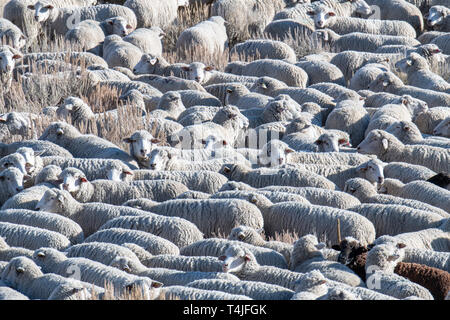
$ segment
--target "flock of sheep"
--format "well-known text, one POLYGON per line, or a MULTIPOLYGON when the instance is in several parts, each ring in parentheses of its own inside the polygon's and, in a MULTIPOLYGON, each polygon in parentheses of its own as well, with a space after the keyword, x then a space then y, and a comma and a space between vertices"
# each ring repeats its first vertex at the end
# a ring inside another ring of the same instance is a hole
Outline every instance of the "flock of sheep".
POLYGON ((0 299, 60 299, 303 300, 341 300, 450 299, 450 0, 143 0, 17 0, 0 0, 0 81, 0 283, 0 299))

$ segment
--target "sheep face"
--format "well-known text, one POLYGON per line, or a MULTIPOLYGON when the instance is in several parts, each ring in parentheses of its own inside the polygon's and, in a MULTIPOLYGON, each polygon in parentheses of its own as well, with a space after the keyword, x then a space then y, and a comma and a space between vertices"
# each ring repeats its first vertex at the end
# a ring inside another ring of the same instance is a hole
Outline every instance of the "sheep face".
POLYGON ((26 161, 22 154, 18 153, 14 153, 2 158, 0 161, 0 171, 2 171, 9 168, 16 168, 23 174, 27 174, 26 165, 26 161))
POLYGON ((282 88, 287 86, 281 82, 271 78, 267 77, 260 77, 254 84, 251 88, 250 91, 262 94, 269 95, 270 97, 270 93, 277 89, 282 88))
POLYGON ((329 132, 322 134, 315 142, 315 144, 319 147, 318 150, 320 152, 339 152, 339 144, 344 143, 340 137, 336 134, 331 132, 329 132))
POLYGON ((133 73, 138 74, 136 75, 143 74, 154 74, 156 70, 160 63, 160 58, 154 55, 148 54, 143 54, 140 60, 137 65, 133 68, 133 73))
POLYGON ((449 14, 450 10, 444 6, 432 6, 427 14, 423 15, 426 20, 429 27, 433 27, 438 26, 442 24, 446 16, 449 14))
POLYGON ((290 148, 287 144, 278 140, 271 140, 263 146, 259 155, 258 156, 258 161, 263 165, 268 166, 266 165, 275 166, 282 165, 287 163, 287 158, 290 153, 294 152, 294 150, 290 148))
POLYGON ((51 11, 55 9, 53 5, 45 1, 38 1, 33 5, 29 5, 27 8, 35 11, 34 17, 35 21, 42 23, 48 20, 50 16, 51 12, 51 11))
POLYGON ((358 170, 364 177, 367 180, 373 184, 382 184, 384 181, 384 163, 377 159, 373 159, 364 164, 361 165, 358 169, 358 170))
POLYGON ((106 176, 108 180, 122 182, 127 182, 132 180, 133 172, 128 168, 124 165, 117 163, 117 165, 108 165, 102 169, 106 171, 106 176))
POLYGON ((370 184, 370 182, 364 179, 360 178, 353 178, 346 181, 343 191, 361 200, 362 199, 373 196, 377 194, 377 192, 374 186, 370 184))
POLYGON ((176 158, 178 154, 178 151, 164 148, 154 148, 150 153, 148 157, 148 162, 149 166, 148 167, 152 170, 165 170, 169 162, 176 158))
POLYGON ((388 150, 389 141, 381 132, 381 130, 372 130, 363 141, 359 144, 357 148, 357 152, 363 154, 369 154, 380 155, 384 153, 388 150))
POLYGON ((74 193, 79 191, 81 187, 82 183, 86 183, 88 182, 84 174, 80 171, 74 168, 66 168, 66 169, 62 171, 59 177, 62 182, 61 186, 60 186, 62 190, 65 190, 73 194, 74 193))
POLYGON ((296 292, 304 291, 308 291, 314 288, 314 292, 315 291, 327 290, 327 280, 319 270, 314 270, 300 275, 298 280, 296 280, 294 288, 296 292))
POLYGON ((389 72, 385 72, 378 75, 377 78, 370 83, 368 88, 370 91, 377 92, 390 92, 390 90, 395 89, 401 82, 402 84, 401 80, 396 77, 393 73, 389 72), (396 81, 397 78, 400 82, 396 81))
POLYGON ((301 108, 297 108, 297 106, 289 101, 278 97, 268 103, 265 107, 262 116, 266 122, 285 121, 290 121, 294 119, 301 114, 301 108))
POLYGON ((5 37, 8 41, 10 45, 14 48, 19 50, 20 49, 26 44, 26 38, 23 34, 15 32, 12 30, 6 30, 0 34, 1 37, 5 37))
POLYGON ((43 153, 43 151, 37 152, 36 152, 31 148, 23 147, 16 150, 17 153, 21 154, 24 158, 26 162, 25 166, 27 174, 31 174, 35 171, 36 167, 35 168, 36 162, 36 156, 38 156, 43 153))
POLYGON ((5 283, 7 285, 13 288, 26 288, 27 284, 28 284, 35 279, 42 276, 43 274, 39 267, 30 259, 26 257, 16 257, 11 259, 8 264, 3 271, 2 275, 2 279, 5 283))
POLYGON ((3 186, 3 189, 5 193, 8 197, 11 197, 20 192, 23 190, 23 183, 24 175, 16 168, 12 167, 6 170, 5 170, 0 173, 0 184, 4 185, 3 186))
POLYGON ((198 62, 193 62, 187 67, 183 67, 183 70, 187 72, 187 75, 189 80, 193 80, 201 84, 202 84, 207 81, 210 75, 210 72, 214 69, 210 66, 206 66, 202 63, 198 62))
POLYGON ((363 252, 364 247, 361 245, 359 241, 351 237, 346 237, 345 239, 341 241, 340 245, 340 252, 338 258, 338 262, 343 264, 346 265, 350 264, 357 255, 363 252))
POLYGON ((218 149, 227 148, 229 147, 229 143, 224 139, 222 139, 214 135, 210 135, 204 139, 203 138, 201 142, 204 146, 204 149, 209 150, 214 150, 218 149))
POLYGON ((420 114, 428 111, 428 104, 425 102, 421 100, 414 98, 409 95, 403 95, 401 99, 401 103, 409 110, 412 116, 412 120, 414 121, 416 117, 420 114))
POLYGON ((235 246, 231 246, 225 251, 225 255, 218 257, 222 262, 222 266, 223 272, 230 273, 238 273, 245 267, 246 263, 252 260, 252 255, 244 251, 241 247, 235 246))
POLYGON ((130 154, 135 157, 140 161, 146 161, 149 153, 153 149, 154 145, 160 142, 159 140, 155 138, 148 132, 144 130, 140 130, 135 132, 128 138, 122 140, 130 145, 130 154))
POLYGON ((315 9, 315 11, 308 12, 309 15, 313 16, 314 22, 316 28, 325 28, 336 15, 336 13, 331 9, 325 6, 319 6, 319 7, 315 9))
POLYGON ((0 74, 2 78, 6 76, 11 74, 14 68, 15 64, 15 60, 22 58, 22 55, 17 53, 15 54, 13 53, 9 50, 4 49, 0 51, 0 74))
POLYGON ((43 196, 37 204, 35 209, 39 211, 43 211, 55 213, 64 213, 66 207, 65 205, 66 199, 68 194, 65 194, 66 191, 54 189, 50 189, 45 192, 43 196))
POLYGON ((115 17, 113 18, 107 19, 106 22, 110 27, 112 30, 111 34, 113 34, 118 35, 122 37, 126 36, 133 31, 134 28, 127 22, 125 18, 121 17, 115 17))
POLYGON ((448 117, 442 121, 435 127, 433 131, 433 135, 446 137, 450 138, 450 117, 448 117))
POLYGON ((404 256, 404 244, 398 244, 397 246, 390 244, 381 244, 374 247, 368 252, 366 262, 366 273, 367 277, 377 271, 381 271, 386 272, 393 273, 394 269, 398 262, 402 260, 404 256))
POLYGON ((66 123, 62 122, 55 122, 49 125, 43 133, 39 139, 40 140, 46 140, 57 144, 65 137, 72 137, 74 138, 80 136, 81 134, 76 128, 66 123))

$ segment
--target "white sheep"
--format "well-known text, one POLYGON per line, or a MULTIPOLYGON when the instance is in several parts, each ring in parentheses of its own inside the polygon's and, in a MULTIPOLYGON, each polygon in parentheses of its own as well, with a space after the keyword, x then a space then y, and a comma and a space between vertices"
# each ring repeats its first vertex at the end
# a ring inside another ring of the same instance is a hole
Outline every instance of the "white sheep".
POLYGON ((140 247, 152 255, 166 254, 179 255, 179 248, 168 240, 144 231, 119 228, 109 228, 107 229, 99 230, 85 239, 84 243, 97 242, 117 244, 117 245, 134 244, 140 247))
POLYGON ((256 258, 257 262, 262 265, 274 266, 280 268, 287 269, 287 263, 282 254, 270 249, 255 246, 241 242, 217 238, 208 238, 210 239, 200 240, 184 247, 180 250, 180 254, 184 256, 207 256, 218 257, 224 253, 229 246, 236 245, 247 248, 251 251, 256 258))
POLYGON ((449 13, 449 8, 443 5, 434 5, 429 9, 428 13, 424 15, 424 17, 427 21, 427 25, 435 30, 446 32, 450 31, 450 19, 448 18, 450 11, 449 13))
POLYGON ((142 28, 137 29, 133 31, 124 37, 123 40, 129 42, 139 48, 143 53, 157 55, 162 55, 162 45, 161 40, 165 34, 160 28, 154 26, 148 29, 142 28))
MULTIPOLYGON (((33 250, 28 249, 21 247, 12 247, 7 244, 4 238, 0 236, 0 261, 9 261, 13 258, 19 256, 24 256, 30 258, 32 258, 33 252, 33 250)), ((1 270, 0 273, 1 275, 1 270)))
POLYGON ((214 57, 223 55, 228 46, 228 38, 225 26, 225 20, 219 16, 211 16, 208 20, 200 22, 192 27, 185 29, 180 35, 176 44, 178 54, 182 57, 214 57))
POLYGON ((14 49, 8 46, 2 45, 4 46, 0 46, 0 58, 1 56, 0 65, 0 81, 4 88, 8 89, 12 83, 13 71, 16 61, 14 61, 20 59, 24 56, 18 52, 14 49))
POLYGON ((295 64, 302 68, 308 75, 309 83, 314 84, 324 82, 328 82, 335 83, 341 85, 345 85, 345 80, 341 70, 336 66, 328 62, 324 61, 309 61, 304 58, 295 64))
POLYGON ((420 145, 405 145, 394 136, 393 135, 382 130, 372 130, 362 142, 358 145, 357 149, 359 153, 376 155, 379 159, 385 162, 401 161, 424 166, 436 172, 450 172, 450 151, 442 148, 420 145))
POLYGON ((130 152, 129 150, 130 155, 134 157, 138 162, 140 166, 144 166, 146 162, 147 154, 151 151, 155 144, 159 143, 160 141, 152 136, 152 134, 145 130, 140 130, 133 132, 129 138, 124 138, 123 141, 129 144, 130 152))
POLYGON ((435 135, 450 138, 450 117, 447 117, 438 124, 433 130, 433 135, 435 135))
POLYGON ((4 170, 0 173, 0 204, 3 205, 3 203, 11 197, 23 190, 23 181, 24 175, 18 168, 12 167, 4 170))
POLYGON ((137 65, 140 60, 143 53, 140 48, 131 43, 124 40, 118 35, 110 35, 105 38, 103 45, 103 58, 108 64, 109 68, 118 67, 123 67, 127 68, 131 70, 137 65))
POLYGON ((7 43, 4 44, 10 45, 14 48, 19 50, 24 46, 26 42, 26 38, 20 29, 10 21, 6 19, 0 18, 0 38, 3 38, 1 39, 7 43))
POLYGON ((397 179, 405 183, 417 180, 427 180, 432 177, 437 173, 423 166, 410 164, 403 162, 392 162, 384 164, 384 174, 385 178, 397 179))
POLYGON ((260 39, 256 40, 250 39, 244 42, 236 44, 230 52, 231 56, 237 55, 238 60, 245 61, 260 59, 275 59, 284 60, 290 63, 296 63, 296 55, 294 50, 288 45, 280 41, 265 39, 260 39))
POLYGON ((123 3, 123 5, 133 10, 136 15, 138 27, 158 27, 165 29, 175 22, 177 18, 177 11, 178 7, 183 7, 188 5, 187 0, 159 0, 150 2, 143 0, 128 0, 123 3))
POLYGON ((219 291, 211 290, 205 290, 183 286, 169 286, 161 289, 161 293, 159 298, 162 300, 253 300, 246 296, 242 295, 230 294, 219 291))
POLYGON ((428 109, 428 111, 418 114, 414 122, 423 134, 432 134, 435 127, 442 121, 448 117, 450 117, 450 110, 446 107, 435 107, 428 109))
POLYGON ((418 127, 412 122, 406 121, 400 121, 398 122, 393 122, 390 126, 386 128, 386 132, 393 134, 396 137, 404 144, 415 144, 428 145, 441 148, 450 148, 450 141, 447 141, 447 139, 433 138, 432 136, 424 138, 418 127))
MULTIPOLYGON (((202 233, 208 236, 215 234, 216 236, 220 233, 229 234, 234 227, 241 225, 246 225, 257 229, 263 227, 263 216, 256 206, 240 199, 178 199, 174 200, 169 200, 159 204, 148 201, 140 201, 137 208, 165 216, 176 216, 190 221, 196 225, 202 233), (215 223, 211 224, 212 220, 215 223), (192 212, 196 213, 194 216, 192 212)), ((123 204, 134 207, 133 200, 123 204)))

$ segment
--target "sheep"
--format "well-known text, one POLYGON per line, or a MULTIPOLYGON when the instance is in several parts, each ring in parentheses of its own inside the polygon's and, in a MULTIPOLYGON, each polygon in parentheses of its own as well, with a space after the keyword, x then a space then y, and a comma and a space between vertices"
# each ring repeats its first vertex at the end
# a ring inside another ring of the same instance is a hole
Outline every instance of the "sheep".
POLYGON ((222 291, 227 293, 244 295, 256 300, 289 300, 293 296, 294 292, 286 288, 276 285, 253 281, 247 281, 235 282, 230 280, 220 279, 199 279, 201 280, 196 280, 187 284, 186 286, 200 289, 222 291))
POLYGON ((434 139, 433 137, 423 138, 422 134, 418 128, 413 122, 405 121, 399 121, 393 123, 388 127, 386 128, 386 132, 393 134, 397 138, 404 144, 415 144, 428 145, 436 147, 445 148, 450 148, 450 142, 443 139, 434 139))
POLYGON ((258 263, 262 265, 274 266, 280 268, 287 268, 287 263, 282 254, 269 249, 251 245, 241 242, 215 238, 210 238, 203 240, 197 241, 189 245, 184 247, 180 250, 180 254, 184 256, 210 256, 217 257, 223 254, 230 245, 238 245, 247 248, 253 253, 256 258, 258 263))
POLYGON ((350 136, 350 140, 353 145, 359 144, 364 138, 364 132, 367 127, 369 123, 370 118, 366 110, 362 107, 356 104, 350 103, 348 104, 344 104, 341 106, 338 104, 334 110, 328 115, 325 125, 325 129, 336 129, 345 128, 345 130, 350 136))
POLYGON ((308 75, 304 70, 297 66, 281 60, 271 59, 260 59, 248 63, 242 62, 230 62, 225 68, 225 72, 241 75, 249 76, 262 77, 269 73, 273 78, 283 82, 288 86, 295 87, 305 88, 308 83, 308 75))
POLYGON ((168 91, 187 90, 194 90, 203 91, 204 89, 200 84, 195 81, 191 80, 182 79, 174 76, 165 77, 157 75, 140 75, 134 77, 133 80, 146 83, 150 85, 163 93, 168 91))
POLYGON ((260 169, 252 170, 247 167, 238 164, 230 166, 224 165, 219 173, 223 174, 231 180, 248 183, 253 187, 259 188, 271 185, 281 185, 299 187, 304 187, 308 186, 313 187, 318 187, 333 190, 337 187, 332 182, 327 179, 306 171, 293 168, 273 169, 260 169))
POLYGON ((109 68, 118 67, 123 67, 127 68, 131 70, 137 65, 140 60, 143 53, 140 48, 129 42, 123 40, 120 36, 116 35, 110 35, 105 38, 103 45, 103 58, 108 64, 109 68))
POLYGON ((335 83, 341 85, 345 85, 345 80, 341 70, 334 65, 328 62, 322 61, 309 61, 305 60, 301 60, 295 64, 297 66, 303 69, 308 75, 309 82, 311 85, 316 83, 327 82, 335 83))
MULTIPOLYGON (((6 169, 11 168, 17 168, 22 174, 23 175, 27 175, 27 163, 23 155, 19 153, 15 153, 11 154, 0 159, 0 172, 6 169)), ((17 190, 20 191, 22 190, 17 190)))
POLYGON ((221 263, 215 257, 197 256, 185 256, 181 255, 177 256, 173 255, 158 255, 150 258, 145 261, 145 266, 149 268, 165 268, 173 270, 183 271, 188 272, 222 272, 221 263))
POLYGON ((74 245, 68 248, 64 252, 68 258, 77 257, 81 257, 85 258, 102 263, 106 265, 110 265, 119 257, 126 258, 134 262, 139 264, 140 262, 137 256, 129 249, 125 247, 118 245, 110 243, 96 242, 88 242, 90 243, 85 243, 74 245))
POLYGON ((10 1, 3 1, 3 5, 1 7, 0 12, 2 12, 1 16, 6 19, 10 21, 20 28, 27 37, 31 39, 36 38, 39 32, 37 22, 34 21, 33 17, 33 13, 27 9, 27 5, 30 5, 34 3, 34 0, 12 0, 10 1))
POLYGON ((372 223, 366 218, 362 216, 346 210, 321 206, 300 204, 292 202, 285 202, 273 205, 269 210, 270 213, 266 215, 265 224, 265 229, 268 235, 272 236, 277 232, 289 231, 294 232, 301 236, 308 233, 314 232, 321 236, 325 236, 329 239, 336 243, 336 235, 335 231, 336 219, 340 219, 342 228, 346 230, 342 232, 356 238, 365 243, 371 243, 375 238, 375 229, 372 223))
MULTIPOLYGON (((395 187, 395 195, 402 197, 406 199, 412 199, 420 201, 432 205, 448 212, 450 212, 448 206, 450 199, 450 192, 435 185, 427 181, 413 181, 403 185, 400 181, 395 187)), ((386 185, 387 190, 391 189, 391 185, 386 185)), ((391 184, 391 181, 388 181, 388 184, 391 184)))
POLYGON ((22 147, 28 147, 32 149, 37 152, 42 152, 40 156, 58 156, 66 158, 71 158, 73 157, 70 152, 63 148, 53 143, 47 141, 33 140, 23 140, 25 141, 15 142, 10 144, 0 143, 0 157, 2 157, 12 153, 16 152, 16 150, 22 147))
POLYGON ((310 259, 317 259, 319 258, 323 260, 333 261, 337 261, 339 253, 337 250, 331 249, 326 248, 325 243, 319 243, 317 237, 312 234, 308 234, 301 237, 293 243, 293 247, 292 249, 290 269, 295 270, 297 266, 301 265, 307 261, 313 261, 310 259))
POLYGON ((5 286, 0 286, 0 300, 29 300, 29 298, 21 293, 15 290, 5 286))
MULTIPOLYGON (((307 142, 307 140, 303 134, 290 134, 282 138, 284 142, 285 142, 297 152, 339 152, 339 145, 344 143, 349 144, 349 139, 347 134, 344 134, 348 137, 342 139, 342 134, 330 131, 322 134, 314 141, 307 142)), ((292 166, 292 164, 282 166, 287 167, 292 166)))
POLYGON ((349 88, 355 90, 355 91, 367 89, 369 85, 380 73, 389 71, 389 66, 381 63, 368 63, 357 70, 351 79, 350 78, 349 88))
POLYGON ((278 20, 274 20, 267 24, 263 30, 263 34, 266 38, 273 39, 284 42, 292 46, 294 50, 304 52, 306 46, 306 52, 308 53, 314 50, 315 46, 310 39, 311 35, 314 31, 313 23, 305 23, 305 21, 301 21, 293 19, 282 19, 278 20))
POLYGON ((246 247, 238 245, 231 245, 225 250, 224 255, 217 258, 222 261, 223 272, 232 273, 242 280, 262 282, 281 286, 294 291, 294 283, 301 274, 287 270, 286 270, 271 266, 260 266, 252 252, 246 247))
POLYGON ((24 175, 18 168, 12 167, 7 169, 0 172, 0 205, 2 205, 11 197, 23 190, 23 183, 24 175))
POLYGON ((317 28, 328 28, 341 35, 350 33, 355 31, 373 34, 384 35, 402 36, 416 38, 416 32, 410 24, 404 21, 381 20, 373 19, 368 20, 359 18, 337 16, 335 11, 325 6, 318 6, 314 11, 313 18, 314 16, 314 23, 317 28))
MULTIPOLYGON (((223 83, 234 83, 236 82, 246 84, 250 84, 250 86, 257 81, 258 77, 238 75, 235 74, 217 71, 211 66, 207 66, 203 63, 199 62, 193 62, 188 66, 181 69, 186 73, 186 77, 190 80, 194 80, 199 83, 205 86, 208 85, 223 83)), ((201 103, 196 105, 202 105, 201 103)))
POLYGON ((139 48, 143 53, 157 55, 162 55, 162 45, 161 40, 165 34, 159 27, 154 27, 149 29, 141 28, 135 30, 124 37, 123 40, 129 42, 139 48))
POLYGON ((182 63, 169 64, 161 55, 157 55, 151 54, 145 52, 141 57, 139 61, 133 69, 133 73, 138 75, 141 74, 154 74, 164 76, 174 76, 184 78, 184 72, 183 68, 188 67, 189 65, 182 63))
POLYGON ((63 235, 57 232, 39 228, 25 225, 22 225, 5 222, 0 222, 0 236, 6 239, 9 246, 22 247, 29 249, 34 250, 43 246, 53 247, 60 250, 63 250, 71 245, 69 239, 63 235))
POLYGON ((80 281, 87 282, 103 288, 107 284, 112 285, 116 294, 128 290, 140 288, 145 294, 147 299, 151 300, 159 294, 159 288, 163 284, 146 277, 140 277, 128 274, 116 268, 112 267, 84 258, 67 258, 65 254, 51 248, 40 248, 33 253, 33 261, 45 272, 55 273, 63 276, 72 275, 79 277, 80 281))
POLYGON ((223 17, 229 24, 231 29, 230 33, 234 36, 240 39, 246 35, 250 35, 256 33, 260 34, 265 26, 270 22, 275 14, 285 6, 284 1, 280 0, 271 1, 267 0, 254 0, 250 1, 232 0, 220 0, 213 3, 211 10, 211 15, 218 15, 223 17))
POLYGON ((130 152, 129 150, 130 155, 134 157, 138 162, 140 166, 144 166, 147 155, 153 147, 153 144, 159 143, 159 140, 153 137, 148 131, 144 130, 139 130, 132 133, 130 137, 123 139, 124 142, 129 144, 130 152))
MULTIPOLYGON (((234 105, 240 109, 260 108, 267 105, 270 101, 270 97, 263 95, 255 93, 251 93, 245 85, 238 83, 233 84, 227 84, 225 87, 225 93, 223 102, 227 105, 234 105)), ((210 88, 215 85, 207 86, 211 89, 210 88)), ((224 86, 222 85, 216 85, 219 86, 224 86)))
POLYGON ((407 232, 412 232, 424 229, 437 227, 442 224, 443 217, 437 213, 414 209, 406 206, 398 205, 372 204, 362 204, 347 210, 356 212, 365 217, 373 223, 378 236, 385 235, 395 235, 407 232))
POLYGON ((17 290, 32 299, 49 299, 55 291, 60 289, 62 286, 78 290, 82 288, 84 297, 90 297, 90 291, 100 296, 104 293, 104 290, 97 286, 93 286, 87 283, 75 279, 71 279, 55 274, 44 274, 35 262, 29 258, 25 257, 16 257, 10 261, 3 271, 2 278, 6 285, 17 290))
POLYGON ((359 176, 369 181, 375 185, 383 183, 384 179, 383 168, 384 170, 384 164, 380 160, 376 159, 372 159, 367 162, 355 167, 356 166, 338 166, 316 165, 300 165, 298 166, 308 171, 316 173, 324 176, 328 179, 333 182, 337 185, 339 189, 343 189, 346 181, 351 178, 359 176))
POLYGON ((448 117, 443 120, 437 125, 435 127, 433 130, 433 135, 445 137, 450 138, 450 117, 448 117))
POLYGON ((65 148, 76 157, 87 158, 95 157, 96 158, 101 158, 118 159, 122 161, 133 169, 137 169, 137 166, 131 156, 112 143, 106 140, 93 135, 83 135, 74 127, 66 123, 58 122, 52 122, 45 130, 39 139, 49 141, 57 144, 65 148))
POLYGON ((296 55, 294 50, 288 45, 280 41, 265 39, 260 39, 256 40, 250 39, 244 42, 236 44, 230 52, 230 56, 237 56, 238 60, 242 61, 246 61, 260 59, 276 59, 283 60, 290 63, 296 63, 296 55))
MULTIPOLYGON (((406 36, 389 35, 379 34, 374 34, 359 32, 353 32, 340 35, 330 29, 322 29, 316 30, 311 36, 324 46, 329 46, 332 51, 340 52, 350 50, 365 52, 375 52, 379 47, 387 45, 398 45, 413 46, 420 45, 419 41, 413 38, 406 36)), ((359 31, 357 28, 355 31, 359 31)))
MULTIPOLYGON (((245 201, 238 199, 177 199, 166 201, 160 204, 155 204, 148 201, 140 201, 138 208, 164 216, 178 216, 194 223, 205 235, 209 236, 213 234, 217 235, 220 233, 228 234, 233 228, 242 224, 255 228, 261 228, 263 225, 263 218, 261 213, 257 207, 245 201), (214 224, 210 223, 214 220, 214 224), (196 213, 194 216, 192 212, 196 213)), ((133 200, 124 204, 134 207, 133 200)))
POLYGON ((395 63, 395 65, 399 70, 407 75, 407 81, 408 85, 440 92, 450 93, 450 84, 441 77, 430 70, 430 67, 426 59, 420 55, 414 52, 412 52, 409 56, 395 63))
MULTIPOLYGON (((168 240, 180 248, 190 244, 203 238, 203 235, 194 224, 184 219, 176 217, 166 217, 157 215, 145 214, 140 216, 124 216, 113 219, 101 226, 100 230, 104 230, 112 228, 121 228, 148 232, 168 240)), ((137 210, 132 208, 127 208, 130 210, 137 210)))
POLYGON ((178 119, 181 113, 186 110, 186 109, 181 99, 181 95, 175 90, 173 91, 166 91, 161 98, 157 108, 158 109, 166 111, 173 120, 178 119))
POLYGON ((4 238, 0 236, 0 261, 9 261, 13 258, 19 256, 24 256, 30 258, 32 258, 33 252, 33 250, 28 249, 21 247, 12 247, 7 244, 4 238))
POLYGON ((13 74, 12 74, 16 61, 24 56, 14 49, 8 46, 2 45, 4 46, 0 46, 0 55, 1 59, 0 68, 0 81, 6 90, 6 91, 11 87, 13 74))
POLYGON ((281 94, 285 94, 288 95, 299 104, 310 102, 318 103, 321 107, 326 108, 331 110, 335 105, 332 98, 328 95, 321 92, 315 89, 309 88, 302 89, 293 87, 289 87, 285 84, 280 81, 266 77, 258 78, 257 82, 249 89, 253 92, 264 94, 273 97, 275 97, 281 94))
POLYGON ((178 7, 187 6, 187 1, 183 0, 167 0, 169 1, 162 0, 154 1, 150 3, 144 0, 128 0, 124 2, 124 6, 128 7, 135 12, 137 19, 137 27, 151 27, 155 26, 160 28, 165 29, 175 22, 177 18, 177 11, 178 7))
POLYGON ((379 74, 375 80, 373 80, 369 86, 369 90, 376 92, 385 92, 394 93, 400 95, 407 94, 426 102, 430 108, 438 106, 448 105, 450 102, 450 95, 446 93, 442 92, 438 92, 431 90, 414 87, 415 86, 404 85, 402 81, 396 76, 390 72, 385 72, 380 74, 379 74))
POLYGON ((10 45, 14 48, 18 50, 19 50, 24 46, 26 42, 26 38, 20 29, 10 21, 6 19, 0 18, 0 36, 2 40, 6 42, 6 44, 10 45))
POLYGON ((65 35, 70 28, 76 26, 77 22, 89 19, 99 21, 118 16, 125 18, 134 30, 137 25, 136 16, 132 10, 123 6, 110 4, 86 7, 68 8, 58 8, 44 1, 39 1, 32 5, 28 6, 28 9, 35 11, 35 20, 43 26, 49 27, 52 32, 61 35, 65 35))
POLYGON ((366 270, 368 287, 373 290, 396 297, 400 299, 413 295, 429 300, 433 300, 433 297, 427 289, 400 276, 393 273, 396 264, 401 258, 402 253, 400 249, 391 245, 383 244, 374 247, 368 252, 365 266, 366 270))
POLYGON ((430 178, 436 174, 435 172, 425 167, 417 165, 410 164, 402 162, 391 162, 384 165, 384 174, 385 178, 398 179, 404 183, 408 183, 412 181, 419 180, 426 180, 430 178))
POLYGON ((423 134, 432 134, 434 129, 441 121, 450 116, 450 110, 446 107, 436 107, 428 109, 426 112, 419 113, 414 122, 423 134))
POLYGON ((139 246, 150 254, 155 255, 164 254, 179 255, 179 248, 168 240, 144 231, 119 228, 109 228, 97 231, 85 239, 84 243, 97 242, 110 243, 118 245, 131 244, 135 244, 139 246))
POLYGON ((182 194, 181 194, 176 198, 174 199, 208 199, 210 196, 210 194, 198 191, 188 191, 182 194))
POLYGON ((448 44, 448 40, 449 38, 448 33, 443 33, 443 34, 435 38, 431 41, 432 44, 436 44, 441 50, 441 52, 447 55, 449 55, 450 53, 450 48, 448 44))
POLYGON ((161 293, 158 299, 165 300, 252 300, 249 297, 241 295, 230 294, 219 291, 209 290, 205 290, 183 286, 169 286, 161 289, 161 293))
POLYGON ((203 279, 217 279, 229 281, 236 283, 239 279, 235 276, 219 272, 203 272, 197 271, 185 272, 177 270, 173 270, 164 268, 147 268, 138 261, 138 263, 126 257, 118 257, 111 264, 111 266, 118 268, 129 273, 141 276, 145 276, 163 283, 167 286, 180 285, 186 285, 191 282, 203 279))
POLYGON ((12 135, 20 135, 25 136, 29 135, 33 124, 35 123, 36 117, 34 114, 28 113, 9 112, 1 115, 0 118, 0 123, 2 127, 1 129, 7 134, 12 135))
POLYGON ((382 0, 368 0, 367 3, 372 7, 377 6, 379 9, 378 15, 379 13, 378 19, 385 20, 402 20, 408 22, 419 33, 423 32, 424 27, 424 23, 422 14, 418 7, 409 1, 390 1, 386 2, 382 0))
POLYGON ((79 66, 80 65, 100 65, 106 67, 108 67, 107 63, 103 59, 103 58, 91 53, 85 52, 75 52, 64 51, 60 52, 49 52, 29 53, 23 55, 22 64, 31 64, 38 61, 45 60, 53 60, 66 61, 73 65, 79 66))
POLYGON ((242 225, 232 229, 228 237, 229 240, 234 240, 243 242, 257 246, 259 246, 271 249, 281 253, 285 258, 288 264, 290 263, 291 252, 292 250, 292 245, 283 242, 277 241, 265 241, 262 237, 257 231, 261 231, 247 226, 242 225))
POLYGON ((411 208, 421 210, 434 212, 446 218, 448 214, 444 210, 416 200, 406 199, 389 195, 378 194, 376 188, 366 180, 359 178, 353 178, 346 181, 344 191, 352 195, 357 198, 363 203, 395 204, 411 207, 411 208))
POLYGON ((226 32, 225 21, 221 16, 213 16, 206 20, 201 22, 191 27, 184 30, 180 35, 176 43, 177 53, 181 57, 191 57, 195 60, 196 57, 209 57, 220 56, 224 53, 228 46, 228 37, 226 32), (197 55, 201 52, 200 56, 197 55))
POLYGON ((374 154, 381 160, 387 162, 392 162, 400 159, 405 162, 424 166, 436 172, 450 172, 449 160, 450 156, 450 152, 446 149, 435 147, 420 145, 405 145, 401 142, 393 135, 382 130, 372 130, 362 142, 358 145, 357 149, 358 153, 367 154, 374 154))
POLYGON ((186 186, 189 190, 198 191, 210 194, 216 193, 227 180, 224 176, 216 172, 204 171, 164 171, 142 170, 136 170, 132 172, 132 178, 135 180, 152 180, 156 179, 161 180, 167 179, 179 182, 186 186))
POLYGON ((427 25, 435 30, 446 32, 450 31, 450 20, 448 17, 449 12, 449 8, 445 6, 441 5, 434 5, 429 9, 428 13, 424 15, 424 17, 427 21, 427 25))
POLYGON ((80 226, 72 220, 58 215, 45 212, 37 212, 29 210, 13 209, 0 211, 0 222, 6 222, 15 224, 26 225, 56 232, 66 236, 72 244, 75 244, 83 242, 84 238, 83 232, 80 226))
POLYGON ((102 44, 106 36, 113 34, 116 34, 120 36, 125 36, 132 31, 132 26, 122 17, 113 17, 100 22, 93 20, 86 20, 82 21, 74 28, 68 30, 64 37, 66 41, 67 41, 74 45, 79 46, 79 48, 101 56, 103 55, 103 49, 102 44))

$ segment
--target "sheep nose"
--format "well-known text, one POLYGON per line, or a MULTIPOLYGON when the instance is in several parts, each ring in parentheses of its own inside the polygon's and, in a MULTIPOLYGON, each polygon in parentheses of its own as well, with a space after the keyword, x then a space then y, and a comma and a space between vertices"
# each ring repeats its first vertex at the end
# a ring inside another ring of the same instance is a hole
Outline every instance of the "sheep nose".
POLYGON ((378 181, 380 184, 383 183, 384 179, 382 177, 378 177, 378 181))
POLYGON ((140 150, 141 154, 145 156, 147 152, 147 150, 146 149, 142 149, 140 150))
POLYGON ((23 189, 23 187, 18 187, 17 186, 16 191, 21 192, 23 189))
POLYGON ((133 73, 136 73, 137 71, 137 69, 135 68, 133 68, 133 73))
POLYGON ((195 77, 195 80, 196 82, 200 82, 201 78, 199 77, 195 77))

